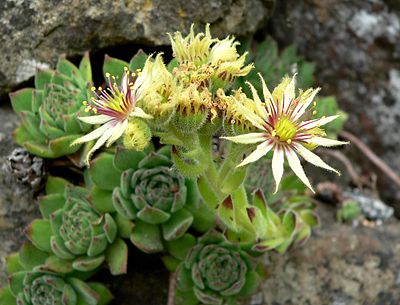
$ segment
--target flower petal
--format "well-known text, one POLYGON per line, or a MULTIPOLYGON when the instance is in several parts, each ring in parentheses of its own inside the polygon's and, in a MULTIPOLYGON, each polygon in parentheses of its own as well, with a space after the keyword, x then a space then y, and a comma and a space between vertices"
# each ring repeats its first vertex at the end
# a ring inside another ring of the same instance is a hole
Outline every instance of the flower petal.
POLYGON ((130 113, 130 116, 143 118, 144 119, 151 119, 154 117, 150 115, 145 113, 140 107, 135 107, 134 111, 130 113))
POLYGON ((231 141, 235 143, 246 144, 250 144, 255 143, 262 142, 266 140, 265 135, 264 133, 247 133, 249 134, 244 134, 236 136, 226 137, 220 137, 221 139, 225 139, 231 141))
POLYGON ((113 117, 102 114, 99 115, 82 117, 78 117, 78 119, 86 123, 91 124, 103 124, 113 119, 113 117))
POLYGON ((258 116, 250 110, 240 103, 241 102, 236 101, 235 106, 240 113, 256 127, 260 129, 264 130, 263 124, 264 122, 262 118, 258 116))
POLYGON ((302 167, 299 159, 296 154, 293 150, 286 148, 285 152, 289 165, 298 178, 299 177, 302 182, 314 193, 315 193, 302 167))
POLYGON ((270 151, 273 146, 274 145, 269 142, 266 142, 259 144, 255 150, 240 163, 237 167, 240 167, 250 163, 256 161, 265 155, 270 151))
POLYGON ((316 144, 320 146, 327 147, 335 146, 349 144, 349 142, 339 141, 337 140, 320 137, 312 137, 311 139, 307 140, 307 144, 308 143, 316 144))
POLYGON ((256 90, 253 85, 249 82, 246 82, 246 84, 250 87, 253 97, 254 102, 258 113, 262 116, 264 120, 267 120, 268 118, 268 114, 265 107, 263 106, 261 101, 256 90))
POLYGON ((272 170, 274 179, 276 184, 275 193, 279 190, 278 189, 283 173, 284 169, 284 152, 282 148, 277 145, 274 151, 273 157, 272 160, 272 170))
POLYGON ((306 161, 315 165, 316 166, 329 170, 336 172, 338 175, 339 173, 339 172, 327 164, 318 156, 312 152, 310 151, 300 144, 294 144, 294 146, 297 151, 306 161))
POLYGON ((107 122, 107 123, 94 130, 88 134, 79 138, 74 141, 73 142, 71 145, 81 144, 82 143, 91 141, 100 137, 109 129, 112 128, 113 124, 112 122, 107 122))
MULTIPOLYGON (((90 159, 94 152, 98 149, 111 137, 114 130, 113 128, 108 128, 101 136, 97 141, 93 147, 91 148, 87 154, 86 159, 86 165, 89 166, 90 164, 90 159)), ((102 127, 105 126, 107 125, 103 125, 102 127)))
POLYGON ((335 115, 333 116, 323 117, 319 119, 311 120, 303 122, 299 127, 299 128, 307 130, 317 127, 322 126, 334 120, 339 117, 339 115, 335 115))
POLYGON ((106 144, 106 147, 108 147, 113 144, 116 140, 118 140, 126 129, 128 125, 128 120, 124 120, 123 122, 118 122, 113 128, 113 132, 106 144))
POLYGON ((299 104, 298 104, 293 112, 293 120, 296 120, 300 118, 304 113, 317 94, 320 90, 320 88, 319 88, 312 90, 312 91, 304 101, 299 102, 299 104))
MULTIPOLYGON (((295 85, 297 74, 298 73, 295 73, 292 78, 290 82, 286 87, 284 91, 284 96, 287 101, 286 105, 287 104, 289 104, 290 100, 295 99, 295 85)), ((286 109, 283 110, 286 111, 286 109)), ((287 105, 286 106, 287 108, 287 105)))

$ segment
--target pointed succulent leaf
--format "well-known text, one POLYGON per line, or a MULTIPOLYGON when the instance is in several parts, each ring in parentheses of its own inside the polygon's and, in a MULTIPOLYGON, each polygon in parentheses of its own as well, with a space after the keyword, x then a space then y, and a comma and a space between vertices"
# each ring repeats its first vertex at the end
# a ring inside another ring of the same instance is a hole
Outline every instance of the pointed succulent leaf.
POLYGON ((133 244, 141 250, 146 253, 152 253, 161 252, 164 248, 162 241, 162 238, 159 226, 152 225, 138 220, 135 222, 135 226, 130 238, 133 244))
POLYGON ((93 290, 99 295, 99 299, 97 305, 105 305, 109 303, 113 298, 113 296, 111 292, 109 291, 107 287, 100 283, 94 282, 90 282, 92 283, 88 283, 88 284, 92 290, 93 290))
POLYGON ((245 178, 247 172, 246 168, 241 167, 232 171, 232 172, 227 175, 223 181, 221 191, 225 194, 229 194, 238 189, 241 184, 242 184, 245 178))
POLYGON ((99 212, 106 213, 110 213, 115 212, 115 208, 113 207, 112 192, 102 189, 96 186, 94 186, 91 190, 90 196, 90 200, 91 202, 96 208, 99 212))
POLYGON ((171 272, 175 272, 177 269, 181 261, 170 255, 166 256, 164 256, 161 258, 165 267, 171 272))
POLYGON ((54 193, 52 194, 46 195, 39 198, 39 208, 42 215, 44 219, 49 219, 50 215, 57 210, 62 208, 64 205, 64 198, 63 194, 58 193, 54 193))
POLYGON ((166 248, 169 253, 174 257, 179 260, 184 260, 188 252, 196 243, 196 239, 193 235, 186 233, 181 237, 177 239, 168 241, 166 241, 166 248))
POLYGON ((170 218, 170 214, 159 209, 151 206, 147 205, 137 213, 137 217, 143 221, 148 223, 151 224, 158 224, 166 222, 170 218))
POLYGON ((35 75, 35 88, 38 89, 44 89, 46 84, 50 83, 54 73, 54 71, 53 71, 49 69, 45 70, 38 70, 35 75))
POLYGON ((133 169, 133 170, 137 169, 139 162, 145 157, 145 153, 141 151, 134 151, 126 149, 120 146, 118 146, 116 150, 116 153, 114 157, 113 162, 114 167, 122 172, 128 169, 133 169))
POLYGON ((134 72, 139 69, 142 69, 148 57, 148 56, 141 48, 133 57, 130 61, 129 65, 129 69, 134 72))
POLYGON ((93 160, 90 169, 90 175, 92 179, 96 186, 100 188, 105 190, 112 191, 115 187, 119 186, 120 180, 120 176, 121 172, 113 167, 113 155, 107 153, 103 153, 93 160))
POLYGON ((72 261, 70 260, 66 260, 62 259, 55 255, 50 255, 46 260, 44 264, 45 267, 49 270, 58 273, 64 274, 73 272, 72 261))
POLYGON ((118 231, 118 235, 123 238, 129 238, 131 234, 134 227, 134 224, 128 219, 119 214, 114 215, 114 219, 117 225, 118 231))
POLYGON ((11 274, 16 272, 23 271, 25 270, 21 263, 20 262, 19 257, 19 253, 13 253, 5 257, 6 266, 6 270, 8 274, 11 274))
POLYGON ((50 240, 52 252, 62 259, 69 260, 73 259, 75 256, 66 248, 64 244, 64 240, 61 237, 52 235, 51 240, 50 240))
POLYGON ((75 153, 80 147, 80 145, 71 145, 74 141, 80 137, 82 135, 66 135, 61 137, 60 137, 49 141, 49 146, 55 157, 56 158, 61 157, 61 156, 75 153))
POLYGON ((118 228, 116 223, 113 218, 110 214, 106 213, 105 216, 105 222, 103 226, 103 229, 108 242, 111 243, 113 243, 117 235, 117 232, 118 228))
POLYGON ((33 89, 31 88, 26 88, 15 92, 11 93, 10 94, 11 103, 13 108, 16 113, 18 113, 22 111, 31 111, 32 109, 32 103, 33 89))
POLYGON ((139 168, 151 168, 164 166, 168 167, 172 166, 172 163, 166 156, 152 152, 151 151, 144 159, 139 162, 139 168))
POLYGON ((51 228, 50 223, 48 220, 36 219, 25 229, 25 233, 30 241, 39 249, 46 252, 51 252, 50 242, 51 234, 51 228))
MULTIPOLYGON (((107 234, 102 233, 97 235, 91 236, 90 244, 88 248, 87 249, 87 255, 91 257, 96 256, 104 252, 106 249, 108 245, 108 239, 106 235, 107 234)), ((94 232, 91 233, 94 234, 94 232)))
POLYGON ((35 266, 42 265, 46 260, 48 256, 48 253, 42 251, 37 248, 31 244, 29 243, 25 243, 21 248, 19 252, 19 260, 25 271, 26 270, 30 270, 34 268, 35 266))
POLYGON ((83 56, 81 61, 79 65, 79 70, 82 77, 86 82, 91 83, 92 81, 92 72, 89 54, 89 52, 85 52, 84 56, 83 56))
POLYGON ((260 285, 261 280, 260 277, 256 271, 249 271, 248 273, 247 271, 245 283, 239 293, 241 297, 242 296, 248 296, 254 293, 260 285))
POLYGON ((119 188, 115 188, 113 192, 113 196, 112 197, 113 201, 113 205, 115 209, 119 214, 128 219, 135 219, 136 217, 137 210, 134 206, 132 202, 124 197, 121 193, 121 189, 119 188))
POLYGON ((215 226, 216 222, 216 213, 209 208, 203 201, 202 201, 197 204, 192 205, 189 201, 186 205, 187 208, 193 216, 193 220, 192 227, 197 231, 201 233, 204 233, 208 231, 215 226))
POLYGON ((110 269, 111 274, 116 275, 123 274, 127 272, 128 255, 128 248, 126 244, 122 239, 119 238, 118 237, 110 247, 108 247, 106 254, 106 261, 110 269))
POLYGON ((9 280, 10 288, 13 295, 16 296, 21 292, 23 291, 24 284, 24 280, 26 273, 25 271, 20 271, 10 275, 9 280))
POLYGON ((173 240, 179 238, 188 230, 191 225, 193 221, 193 215, 185 209, 182 209, 177 212, 173 214, 172 215, 172 216, 168 221, 163 223, 162 226, 163 236, 165 240, 173 240))
POLYGON ((198 188, 201 195, 201 196, 206 204, 211 208, 209 209, 214 209, 218 207, 219 203, 219 200, 212 187, 210 186, 208 181, 202 176, 200 176, 197 181, 198 188))
MULTIPOLYGON (((124 69, 129 67, 129 65, 127 62, 105 55, 104 63, 103 68, 103 74, 105 75, 108 73, 113 76, 118 77, 122 76, 124 72, 124 69)), ((121 80, 117 79, 117 83, 120 84, 121 80)))
POLYGON ((103 255, 99 255, 101 256, 91 257, 84 257, 78 258, 73 261, 72 266, 75 270, 82 271, 84 272, 93 270, 100 266, 104 261, 105 260, 105 256, 103 255))
POLYGON ((88 284, 81 280, 76 278, 70 278, 69 281, 72 286, 77 293, 79 298, 87 304, 92 305, 97 305, 100 299, 100 294, 98 293, 88 285, 88 284))
POLYGON ((7 305, 15 305, 16 303, 15 295, 14 297, 9 286, 5 286, 7 287, 0 288, 0 304, 7 305))

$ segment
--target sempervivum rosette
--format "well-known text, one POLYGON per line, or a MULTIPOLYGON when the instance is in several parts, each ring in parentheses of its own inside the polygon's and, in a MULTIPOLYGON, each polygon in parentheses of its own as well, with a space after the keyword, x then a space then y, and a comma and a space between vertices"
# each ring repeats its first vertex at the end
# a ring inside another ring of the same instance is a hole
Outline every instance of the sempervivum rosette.
POLYGON ((36 219, 27 229, 27 236, 38 249, 52 253, 66 265, 70 265, 74 270, 83 271, 91 271, 99 267, 103 262, 107 262, 112 274, 126 273, 127 257, 127 247, 124 241, 120 238, 120 222, 115 220, 113 214, 101 212, 89 199, 89 190, 69 185, 65 180, 52 177, 49 181, 46 190, 48 194, 40 199, 40 208, 44 219, 36 219))
POLYGON ((255 270, 250 257, 236 245, 228 242, 222 235, 213 230, 198 240, 198 242, 188 253, 185 259, 178 268, 178 273, 177 304, 200 304, 212 305, 235 304, 237 300, 250 294, 256 290, 259 284, 259 276, 255 270))
POLYGON ((9 286, 0 289, 0 304, 5 305, 105 305, 111 301, 112 296, 108 289, 102 284, 95 282, 88 282, 84 281, 91 275, 88 273, 74 272, 65 268, 60 272, 53 271, 54 260, 51 256, 32 245, 27 243, 22 246, 19 252, 11 255, 6 258, 6 268, 9 275, 9 286))
POLYGON ((144 251, 150 253, 158 252, 164 249, 163 242, 177 239, 181 237, 191 225, 193 221, 193 215, 187 210, 187 203, 191 204, 197 200, 192 191, 188 192, 188 188, 193 188, 193 182, 182 177, 177 171, 172 168, 172 163, 166 154, 170 154, 170 150, 164 150, 164 153, 159 153, 151 152, 143 159, 139 163, 136 169, 131 168, 124 171, 121 176, 121 182, 120 187, 114 188, 113 199, 114 206, 118 213, 127 218, 134 220, 135 224, 131 238, 132 242, 139 248, 144 251))
POLYGON ((25 88, 10 94, 10 98, 15 111, 20 117, 22 121, 21 126, 17 128, 14 135, 16 142, 33 154, 46 158, 56 158, 74 153, 80 149, 81 145, 71 146, 72 142, 86 133, 91 130, 91 126, 79 120, 78 116, 83 115, 85 108, 82 103, 90 99, 90 92, 89 87, 92 80, 90 61, 87 53, 82 60, 78 68, 64 58, 59 59, 56 70, 41 70, 36 73, 35 80, 35 89, 31 88, 25 88))

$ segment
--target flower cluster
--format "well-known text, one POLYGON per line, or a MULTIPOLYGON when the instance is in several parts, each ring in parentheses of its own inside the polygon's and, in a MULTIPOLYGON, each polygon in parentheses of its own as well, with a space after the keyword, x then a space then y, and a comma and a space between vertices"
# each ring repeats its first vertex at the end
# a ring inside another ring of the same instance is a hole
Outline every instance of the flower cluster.
POLYGON ((102 268, 107 268, 112 275, 126 274, 128 261, 128 241, 144 253, 161 253, 166 267, 177 274, 176 304, 233 305, 256 290, 264 275, 255 257, 268 251, 284 252, 291 247, 304 244, 319 221, 306 189, 314 190, 304 171, 299 157, 321 168, 339 173, 313 152, 318 146, 329 147, 347 143, 328 138, 323 126, 338 118, 338 114, 321 112, 316 99, 319 89, 296 90, 296 76, 284 77, 271 93, 264 79, 260 74, 260 83, 247 81, 247 86, 234 86, 249 74, 255 65, 246 61, 247 53, 239 54, 235 37, 213 38, 208 24, 204 33, 195 34, 193 25, 187 37, 178 32, 170 35, 174 59, 166 65, 162 53, 148 56, 141 50, 128 62, 106 56, 103 69, 106 83, 98 88, 93 86, 89 59, 85 56, 78 68, 64 59, 60 60, 56 71, 40 71, 35 79, 36 89, 24 89, 11 96, 14 109, 23 120, 15 138, 31 152, 46 158, 68 157, 72 164, 81 167, 86 163, 87 169, 74 169, 74 174, 81 175, 78 187, 63 178, 48 177, 45 193, 38 202, 43 218, 35 220, 24 230, 30 242, 6 261, 11 285, 0 290, 0 303, 8 305, 75 304, 107 304, 113 297, 106 287, 98 283, 84 282, 102 268), (273 190, 261 183, 261 190, 249 180, 258 180, 268 166, 258 167, 248 175, 248 165, 263 158, 271 161, 275 200, 270 200, 273 190), (284 175, 286 161, 295 175, 284 175))

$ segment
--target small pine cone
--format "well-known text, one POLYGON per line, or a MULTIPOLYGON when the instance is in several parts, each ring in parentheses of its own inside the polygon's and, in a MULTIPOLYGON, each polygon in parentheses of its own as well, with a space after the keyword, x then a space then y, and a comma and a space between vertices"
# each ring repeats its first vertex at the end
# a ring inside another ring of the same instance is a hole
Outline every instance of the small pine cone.
POLYGON ((4 166, 7 171, 18 181, 18 183, 30 185, 33 190, 37 190, 41 187, 43 179, 45 175, 45 171, 43 159, 39 157, 29 154, 29 152, 22 148, 15 148, 11 153, 6 159, 4 166))

